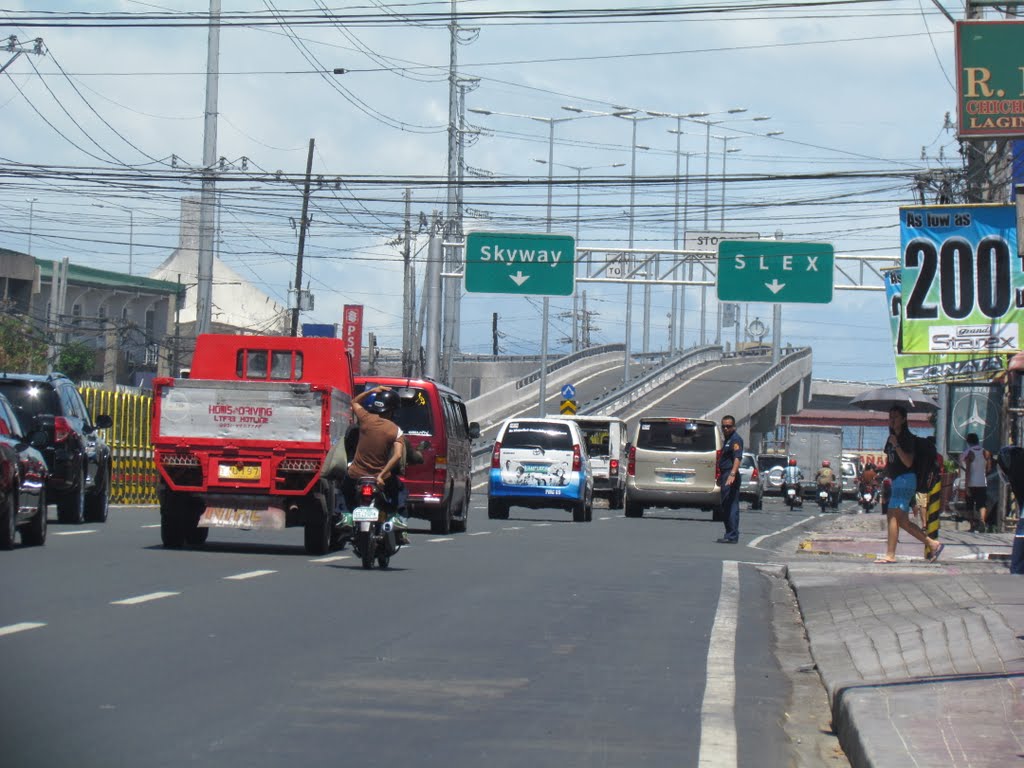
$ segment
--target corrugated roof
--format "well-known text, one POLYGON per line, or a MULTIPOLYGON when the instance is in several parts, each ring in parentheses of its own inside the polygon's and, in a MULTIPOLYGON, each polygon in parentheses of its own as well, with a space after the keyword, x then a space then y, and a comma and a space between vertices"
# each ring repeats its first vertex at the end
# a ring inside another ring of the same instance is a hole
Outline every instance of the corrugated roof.
MULTIPOLYGON (((89 285, 111 289, 129 290, 134 289, 146 290, 148 292, 165 293, 173 295, 186 292, 186 285, 175 282, 128 275, 123 273, 82 266, 69 261, 68 274, 69 282, 82 285, 89 285)), ((52 281, 53 273, 53 261, 34 258, 40 270, 41 278, 52 281)))

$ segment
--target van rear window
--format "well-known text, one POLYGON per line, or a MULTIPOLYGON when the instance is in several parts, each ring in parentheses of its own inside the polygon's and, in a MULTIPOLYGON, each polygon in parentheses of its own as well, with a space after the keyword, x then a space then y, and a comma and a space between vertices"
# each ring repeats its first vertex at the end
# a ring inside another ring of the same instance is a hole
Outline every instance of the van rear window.
POLYGON ((568 427, 559 425, 531 423, 527 422, 515 422, 510 424, 506 430, 501 444, 503 448, 539 448, 545 450, 556 450, 571 451, 573 447, 573 441, 571 433, 568 427))
POLYGON ((600 427, 596 426, 592 427, 588 427, 581 424, 580 426, 588 448, 589 455, 595 457, 607 457, 610 451, 609 446, 609 432, 607 428, 600 427))
MULTIPOLYGON (((393 387, 400 395, 400 406, 394 414, 393 419, 398 426, 402 429, 403 433, 429 436, 433 435, 433 423, 432 412, 427 392, 421 388, 407 387, 393 387)), ((378 386, 378 382, 368 382, 357 389, 357 393, 378 386)), ((371 400, 367 400, 363 405, 368 405, 371 400)))
POLYGON ((666 422, 641 422, 637 442, 637 449, 676 451, 713 451, 717 449, 715 428, 713 424, 690 421, 670 421, 666 422))

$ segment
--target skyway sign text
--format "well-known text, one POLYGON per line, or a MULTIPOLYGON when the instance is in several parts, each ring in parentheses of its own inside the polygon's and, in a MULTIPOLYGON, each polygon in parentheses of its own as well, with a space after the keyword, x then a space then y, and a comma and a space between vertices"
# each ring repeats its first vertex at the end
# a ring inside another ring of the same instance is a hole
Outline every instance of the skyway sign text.
POLYGON ((562 235, 522 233, 471 232, 466 237, 465 287, 467 292, 500 293, 527 295, 571 295, 574 290, 575 241, 573 237, 562 235))
POLYGON ((718 300, 723 301, 784 303, 828 303, 832 301, 834 250, 832 244, 803 243, 776 241, 724 241, 719 243, 718 300))

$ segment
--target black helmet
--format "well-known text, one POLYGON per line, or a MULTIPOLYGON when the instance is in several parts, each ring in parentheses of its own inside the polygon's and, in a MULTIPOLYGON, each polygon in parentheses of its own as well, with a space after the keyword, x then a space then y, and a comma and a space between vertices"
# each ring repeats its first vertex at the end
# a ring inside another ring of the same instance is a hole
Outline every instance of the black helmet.
POLYGON ((384 391, 375 393, 372 401, 367 408, 369 412, 380 415, 392 412, 398 408, 400 404, 400 399, 397 393, 391 390, 384 391))

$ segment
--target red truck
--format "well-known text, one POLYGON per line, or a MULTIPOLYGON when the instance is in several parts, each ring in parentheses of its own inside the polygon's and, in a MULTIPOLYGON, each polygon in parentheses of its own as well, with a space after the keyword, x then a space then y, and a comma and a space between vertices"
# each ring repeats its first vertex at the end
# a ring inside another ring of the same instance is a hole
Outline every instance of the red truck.
POLYGON ((343 441, 354 421, 352 406, 353 381, 348 351, 341 339, 204 334, 198 337, 189 378, 156 378, 151 433, 157 471, 162 540, 164 547, 200 546, 206 541, 210 528, 277 529, 302 525, 306 552, 324 555, 333 544, 335 499, 340 490, 335 482, 321 476, 324 460, 333 444, 343 441))

